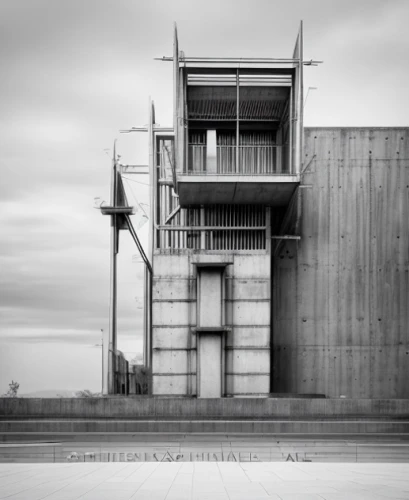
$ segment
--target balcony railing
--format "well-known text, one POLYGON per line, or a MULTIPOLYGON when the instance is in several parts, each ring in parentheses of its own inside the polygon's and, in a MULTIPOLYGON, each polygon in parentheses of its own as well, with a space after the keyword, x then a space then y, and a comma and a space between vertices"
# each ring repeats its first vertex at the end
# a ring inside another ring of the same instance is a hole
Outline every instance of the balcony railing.
POLYGON ((223 145, 217 146, 217 171, 208 171, 206 163, 206 145, 190 144, 188 151, 188 159, 185 174, 218 174, 227 175, 231 174, 252 175, 287 174, 291 173, 289 167, 289 162, 287 157, 288 147, 280 145, 239 145, 238 150, 239 158, 236 162, 237 148, 235 145, 223 145))
POLYGON ((189 152, 187 168, 187 173, 201 173, 206 172, 206 145, 191 144, 193 145, 189 145, 189 152))

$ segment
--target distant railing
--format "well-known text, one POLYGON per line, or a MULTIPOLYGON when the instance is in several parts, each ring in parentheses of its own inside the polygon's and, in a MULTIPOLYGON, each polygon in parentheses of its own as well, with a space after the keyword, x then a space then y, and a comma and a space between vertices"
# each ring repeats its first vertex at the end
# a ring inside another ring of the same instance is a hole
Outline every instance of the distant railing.
POLYGON ((206 167, 206 145, 190 144, 188 150, 188 160, 185 173, 190 174, 218 174, 227 175, 231 174, 250 175, 266 175, 273 174, 290 173, 287 157, 287 146, 277 145, 240 145, 238 149, 239 155, 238 162, 236 161, 237 149, 236 145, 217 145, 217 172, 209 171, 206 167))

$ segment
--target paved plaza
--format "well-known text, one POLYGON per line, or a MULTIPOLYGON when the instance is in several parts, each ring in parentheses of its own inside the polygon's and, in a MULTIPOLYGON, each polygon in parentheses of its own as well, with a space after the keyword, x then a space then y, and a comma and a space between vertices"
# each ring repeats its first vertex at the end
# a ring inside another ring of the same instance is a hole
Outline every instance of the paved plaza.
POLYGON ((23 464, 0 464, 0 498, 14 500, 139 500, 143 499, 154 500, 262 500, 272 499, 283 500, 354 500, 409 499, 409 464, 379 464, 335 463, 330 464, 306 463, 207 463, 203 462, 185 463, 146 462, 141 463, 23 464))

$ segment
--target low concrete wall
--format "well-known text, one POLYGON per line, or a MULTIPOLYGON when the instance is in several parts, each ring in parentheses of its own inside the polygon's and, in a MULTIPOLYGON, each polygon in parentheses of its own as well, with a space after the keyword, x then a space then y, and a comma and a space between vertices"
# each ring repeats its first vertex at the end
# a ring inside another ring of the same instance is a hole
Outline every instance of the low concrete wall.
POLYGON ((14 419, 12 420, 0 420, 0 441, 11 435, 27 435, 27 439, 30 434, 45 435, 51 440, 58 440, 60 434, 70 434, 74 435, 83 434, 87 437, 91 434, 133 434, 142 433, 146 435, 158 433, 165 434, 244 434, 248 435, 261 434, 296 434, 321 436, 325 434, 334 435, 345 435, 349 436, 362 434, 366 435, 393 434, 409 434, 409 421, 397 419, 392 421, 378 420, 351 419, 332 420, 316 419, 304 420, 237 420, 151 420, 89 419, 85 420, 77 419, 31 419, 20 420, 14 419))
POLYGON ((409 399, 300 399, 246 398, 198 399, 139 397, 116 397, 112 398, 39 399, 23 398, 0 398, 0 420, 25 419, 105 419, 128 420, 174 420, 178 421, 189 420, 249 420, 253 421, 266 420, 308 420, 321 419, 330 420, 367 419, 409 420, 409 399))

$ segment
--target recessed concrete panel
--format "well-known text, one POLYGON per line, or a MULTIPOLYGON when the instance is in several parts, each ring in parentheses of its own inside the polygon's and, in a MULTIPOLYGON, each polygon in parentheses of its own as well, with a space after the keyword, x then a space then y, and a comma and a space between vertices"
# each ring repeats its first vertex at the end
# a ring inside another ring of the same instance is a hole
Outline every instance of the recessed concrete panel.
POLYGON ((230 349, 227 351, 226 362, 226 373, 236 373, 240 374, 251 373, 259 373, 270 374, 270 350, 236 349, 230 349))
POLYGON ((255 347, 253 346, 266 347, 270 347, 270 327, 268 326, 257 327, 253 326, 239 326, 235 325, 231 332, 227 333, 226 338, 226 346, 236 346, 234 347, 246 346, 255 347))
POLYGON ((153 292, 153 300, 196 300, 196 279, 181 278, 162 278, 158 277, 154 279, 153 292))
POLYGON ((154 348, 188 348, 190 345, 190 335, 191 337, 190 327, 179 327, 171 328, 155 328, 152 343, 154 348))
POLYGON ((153 302, 152 307, 153 321, 153 325, 174 326, 188 326, 193 321, 195 325, 195 314, 191 315, 192 309, 195 309, 195 303, 188 302, 168 301, 162 302, 153 302))
POLYGON ((250 303, 245 301, 236 301, 232 303, 232 318, 226 318, 227 324, 242 325, 270 325, 270 302, 266 301, 262 302, 254 301, 250 303))
POLYGON ((189 259, 188 255, 178 255, 176 259, 174 255, 169 255, 156 253, 154 257, 154 278, 153 280, 155 284, 156 275, 162 279, 166 277, 189 277, 190 269, 189 263, 189 259))
POLYGON ((253 278, 257 278, 264 279, 269 278, 270 274, 270 257, 267 253, 264 255, 257 254, 253 255, 234 255, 234 278, 239 279, 253 278))
POLYGON ((188 372, 188 355, 187 351, 173 350, 153 350, 152 356, 153 370, 153 374, 165 373, 169 373, 180 374, 188 372))
POLYGON ((252 395, 250 394, 259 395, 268 395, 270 388, 270 377, 267 375, 252 375, 251 377, 247 376, 235 375, 226 375, 226 394, 231 395, 252 395))
POLYGON ((176 395, 188 395, 188 375, 174 375, 172 376, 153 376, 153 395, 167 395, 171 394, 176 395))
POLYGON ((270 280, 268 279, 246 278, 248 279, 226 279, 226 296, 234 300, 237 299, 270 299, 270 280))

